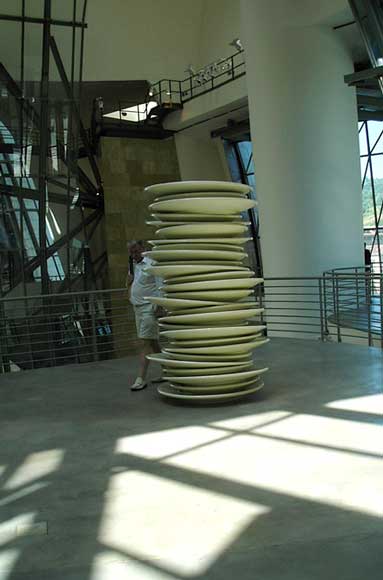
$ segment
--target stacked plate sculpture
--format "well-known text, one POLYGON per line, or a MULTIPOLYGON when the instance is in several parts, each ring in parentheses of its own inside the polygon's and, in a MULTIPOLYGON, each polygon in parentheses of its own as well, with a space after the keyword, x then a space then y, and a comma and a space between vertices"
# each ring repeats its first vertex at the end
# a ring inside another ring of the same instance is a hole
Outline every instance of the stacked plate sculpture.
POLYGON ((169 314, 159 319, 161 340, 166 339, 162 352, 147 357, 161 364, 167 384, 158 388, 160 395, 174 398, 206 401, 244 397, 263 387, 262 376, 268 368, 255 368, 253 361, 253 350, 269 341, 264 336, 264 327, 258 322, 262 311, 254 297, 254 288, 264 281, 243 264, 247 256, 243 246, 250 238, 246 237, 248 226, 241 214, 254 207, 256 203, 247 197, 250 188, 242 184, 212 181, 192 181, 159 184, 148 187, 145 191, 156 196, 149 207, 153 218, 149 223, 157 227, 154 240, 149 241, 153 248, 145 254, 156 263, 150 269, 153 274, 163 279, 162 296, 148 297, 151 302, 164 308, 169 314))

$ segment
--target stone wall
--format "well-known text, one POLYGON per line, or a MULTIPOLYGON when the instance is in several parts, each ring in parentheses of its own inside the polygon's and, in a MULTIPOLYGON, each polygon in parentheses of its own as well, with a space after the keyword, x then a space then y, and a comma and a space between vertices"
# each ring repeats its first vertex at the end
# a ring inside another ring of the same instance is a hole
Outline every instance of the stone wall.
MULTIPOLYGON (((121 288, 125 286, 129 258, 126 244, 133 239, 152 239, 154 232, 154 228, 145 224, 149 216, 147 207, 148 197, 143 194, 144 187, 155 183, 179 180, 180 178, 174 139, 158 140, 119 138, 101 138, 101 149, 100 168, 104 183, 105 201, 105 233, 108 256, 108 264, 110 288, 121 288)), ((136 338, 133 311, 126 294, 114 297, 112 306, 115 346, 118 355, 123 356, 138 350, 139 344, 136 338), (128 311, 128 322, 125 316, 128 311)))

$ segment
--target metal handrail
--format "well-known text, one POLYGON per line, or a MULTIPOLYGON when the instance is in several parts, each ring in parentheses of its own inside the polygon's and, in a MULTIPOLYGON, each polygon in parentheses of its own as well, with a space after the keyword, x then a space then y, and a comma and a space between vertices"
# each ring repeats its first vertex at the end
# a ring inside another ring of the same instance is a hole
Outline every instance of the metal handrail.
MULTIPOLYGON (((106 358, 115 358, 132 354, 137 346, 132 309, 129 305, 126 287, 103 290, 79 291, 31 296, 4 297, 0 299, 0 371, 9 372, 15 363, 22 369, 27 369, 66 364, 97 361, 106 358)), ((340 273, 328 273, 322 276, 286 277, 278 276, 267 278, 255 288, 253 298, 258 306, 266 308, 259 321, 266 326, 268 336, 339 342, 353 342, 383 348, 383 294, 376 296, 372 295, 370 281, 372 276, 365 273, 352 272, 348 269, 340 273)), ((374 280, 383 279, 376 275, 374 280)))

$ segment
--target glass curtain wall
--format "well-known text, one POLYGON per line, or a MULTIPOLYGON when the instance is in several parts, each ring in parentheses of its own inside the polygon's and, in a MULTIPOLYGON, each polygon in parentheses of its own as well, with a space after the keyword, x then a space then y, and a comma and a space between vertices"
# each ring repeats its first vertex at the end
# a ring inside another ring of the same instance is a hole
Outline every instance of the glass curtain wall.
POLYGON ((13 0, 0 3, 0 239, 0 295, 52 293, 97 287, 94 263, 98 258, 88 249, 92 247, 91 239, 102 217, 102 187, 94 159, 86 142, 86 133, 82 126, 79 110, 86 12, 86 0, 13 0), (79 160, 79 150, 85 152, 79 160))
MULTIPOLYGON (((255 170, 253 156, 252 144, 251 140, 235 141, 224 140, 224 146, 231 176, 233 181, 247 184, 251 187, 250 198, 257 200, 256 191, 255 170)), ((249 255, 252 263, 252 267, 259 276, 263 275, 260 241, 259 222, 258 210, 255 208, 247 213, 251 223, 250 229, 253 240, 253 245, 246 249, 249 255)))
POLYGON ((373 273, 382 273, 383 233, 383 123, 378 121, 370 121, 359 122, 359 136, 362 188, 363 212, 364 238, 367 249, 371 251, 372 266, 373 273))

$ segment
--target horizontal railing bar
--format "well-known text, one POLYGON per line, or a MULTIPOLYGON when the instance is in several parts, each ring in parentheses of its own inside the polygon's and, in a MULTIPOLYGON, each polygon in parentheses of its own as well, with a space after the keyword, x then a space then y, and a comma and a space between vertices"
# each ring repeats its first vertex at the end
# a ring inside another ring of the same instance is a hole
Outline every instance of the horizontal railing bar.
POLYGON ((302 315, 304 316, 299 315, 287 314, 277 314, 269 315, 266 311, 263 315, 267 321, 268 318, 278 318, 278 319, 283 317, 286 318, 292 318, 297 319, 295 318, 310 319, 321 320, 320 316, 316 317, 317 316, 302 315))
POLYGON ((283 321, 279 322, 273 321, 268 321, 268 325, 267 326, 268 328, 273 325, 279 324, 283 325, 302 326, 316 327, 315 328, 320 326, 320 323, 316 324, 308 322, 307 323, 301 322, 297 322, 283 321))
POLYGON ((286 332, 306 334, 311 334, 315 335, 319 337, 320 335, 320 330, 317 332, 306 330, 302 331, 291 329, 271 329, 272 332, 282 332, 286 333, 286 332))
POLYGON ((277 303, 296 304, 318 304, 319 306, 319 299, 318 297, 318 301, 314 300, 300 300, 302 301, 296 300, 288 300, 284 299, 280 300, 275 299, 268 300, 267 294, 264 298, 267 308, 267 303, 271 302, 272 303, 277 303))
POLYGON ((61 293, 43 294, 36 296, 20 296, 16 297, 0 298, 0 302, 21 301, 30 300, 34 300, 38 299, 41 300, 59 297, 68 296, 98 295, 102 294, 115 293, 120 293, 127 292, 127 288, 120 288, 118 289, 99 290, 85 291, 78 291, 67 293, 61 293))

